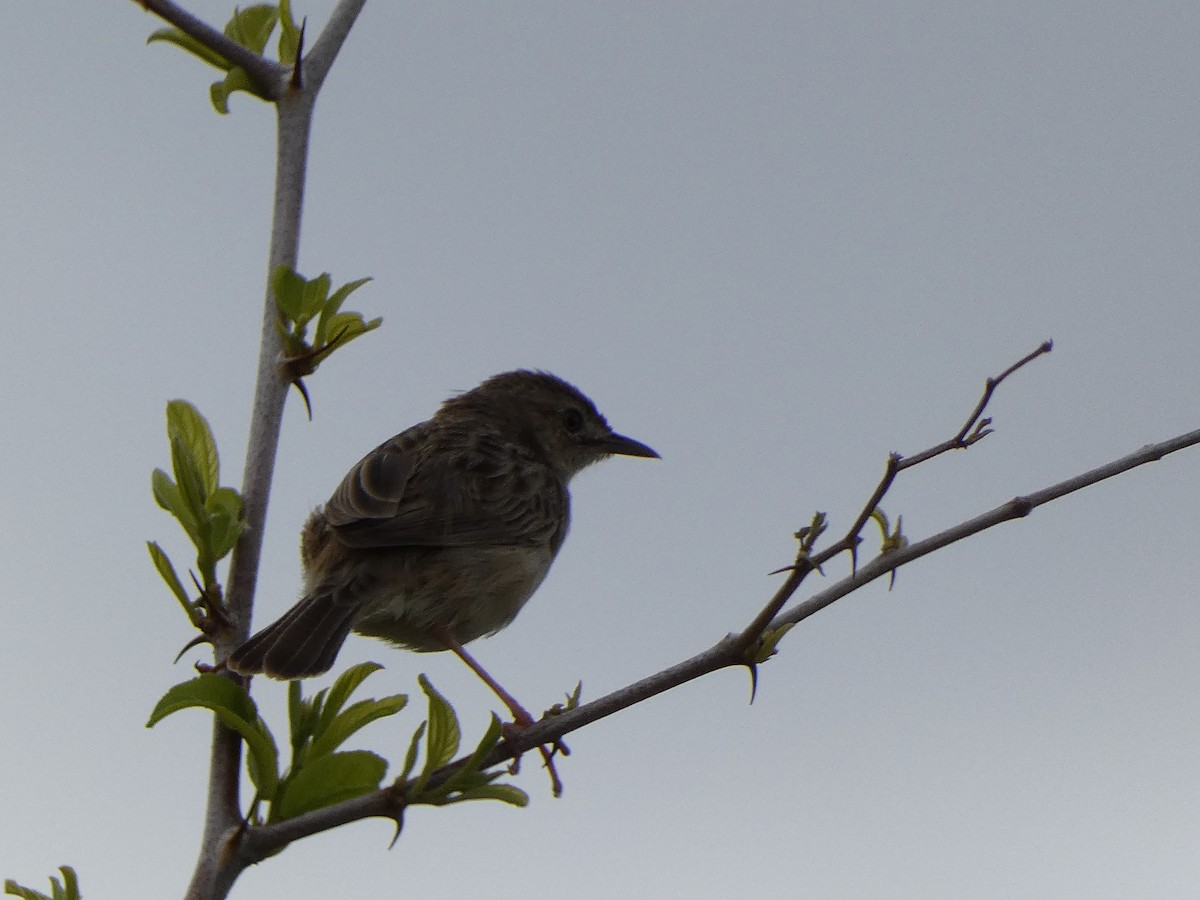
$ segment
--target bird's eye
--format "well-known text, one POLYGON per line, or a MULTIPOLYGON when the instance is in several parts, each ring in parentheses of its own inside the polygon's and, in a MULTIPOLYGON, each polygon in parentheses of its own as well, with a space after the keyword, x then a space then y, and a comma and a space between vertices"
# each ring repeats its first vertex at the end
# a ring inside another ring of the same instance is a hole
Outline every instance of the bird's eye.
POLYGON ((576 408, 568 408, 562 412, 562 422, 567 431, 571 433, 576 433, 583 427, 584 421, 583 415, 576 408))

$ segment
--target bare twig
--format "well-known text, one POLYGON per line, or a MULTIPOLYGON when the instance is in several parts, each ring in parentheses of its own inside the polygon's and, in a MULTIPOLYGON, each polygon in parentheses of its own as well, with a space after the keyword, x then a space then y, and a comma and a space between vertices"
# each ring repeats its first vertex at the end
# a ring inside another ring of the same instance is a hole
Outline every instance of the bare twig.
POLYGON ((980 419, 995 390, 1005 379, 1027 364, 1039 357, 1052 351, 1054 343, 1048 339, 1036 349, 1004 370, 1000 375, 987 378, 982 396, 977 405, 957 434, 948 440, 919 453, 898 460, 897 472, 920 464, 936 456, 954 449, 964 449, 991 433, 991 419, 980 419))
POLYGON ((785 568, 790 574, 774 595, 736 639, 744 651, 753 646, 772 625, 773 621, 810 572, 843 552, 851 554, 852 571, 857 571, 857 549, 861 541, 861 533, 900 472, 954 449, 966 448, 991 433, 990 420, 981 417, 997 387, 1012 374, 1038 357, 1052 350, 1052 341, 1046 340, 1036 349, 1008 367, 997 376, 988 377, 980 400, 960 430, 952 437, 910 457, 904 457, 895 452, 889 455, 883 476, 853 523, 841 539, 818 553, 812 553, 812 543, 816 535, 807 534, 801 541, 795 563, 785 568))

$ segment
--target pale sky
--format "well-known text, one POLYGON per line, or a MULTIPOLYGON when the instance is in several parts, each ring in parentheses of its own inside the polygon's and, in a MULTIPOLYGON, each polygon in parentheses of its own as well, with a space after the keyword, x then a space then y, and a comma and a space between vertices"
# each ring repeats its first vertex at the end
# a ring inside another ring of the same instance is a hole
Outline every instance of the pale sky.
MULTIPOLYGON (((581 678, 588 700, 698 652, 754 616, 795 551, 791 534, 821 509, 843 530, 874 487, 888 452, 914 453, 955 433, 987 377, 1051 337, 1056 349, 1001 387, 991 409, 997 432, 975 447, 905 474, 883 507, 915 539, 1199 423, 1200 8, 1192 3, 581 2, 400 4, 368 3, 317 105, 300 268, 374 279, 350 303, 385 325, 335 356, 310 383, 316 420, 289 400, 259 584, 256 623, 276 617, 298 597, 298 528, 361 454, 492 373, 523 366, 550 369, 588 392, 616 428, 658 448, 662 461, 614 459, 576 479, 573 531, 548 580, 512 627, 472 649, 533 710, 552 705, 581 678)), ((879 582, 800 625, 763 670, 753 707, 744 672, 720 672, 572 735, 564 798, 554 801, 532 755, 516 780, 533 798, 525 811, 494 803, 412 811, 395 850, 388 821, 359 823, 301 842, 242 876, 233 897, 610 898, 1189 898, 1200 896, 1200 609, 1196 595, 1198 449, 1078 494, 903 569, 892 592, 879 582)), ((150 565, 143 542, 158 539, 185 566, 187 542, 149 495, 150 470, 168 464, 162 410, 176 396, 192 400, 213 423, 228 483, 239 484, 257 344, 273 166, 273 111, 242 94, 221 119, 206 100, 215 71, 146 36, 161 24, 130 1, 7 3, 0 144, 0 267, 6 286, 0 401, 0 627, 9 644, 0 661, 0 875, 42 890, 58 864, 75 865, 88 899, 180 896, 191 874, 200 832, 211 722, 198 710, 143 728, 155 700, 205 654, 170 662, 193 632, 150 565)), ((387 667, 367 682, 367 694, 413 693, 423 671, 456 706, 468 738, 480 735, 494 701, 449 654, 417 656, 352 637, 338 667, 373 658, 387 667)), ((400 763, 422 708, 417 704, 356 741, 400 763)), ((256 682, 256 699, 277 734, 284 731, 284 686, 256 682)), ((194 0, 187 7, 222 26, 233 4, 194 0)), ((332 3, 297 4, 317 30, 332 3)), ((846 573, 842 559, 801 596, 846 573)))

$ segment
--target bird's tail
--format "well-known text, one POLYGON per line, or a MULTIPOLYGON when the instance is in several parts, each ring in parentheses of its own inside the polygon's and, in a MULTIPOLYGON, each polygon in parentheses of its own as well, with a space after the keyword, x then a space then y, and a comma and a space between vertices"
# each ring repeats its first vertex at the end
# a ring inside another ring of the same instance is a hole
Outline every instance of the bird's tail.
POLYGON ((332 593, 326 591, 307 595, 279 619, 251 637, 236 649, 227 660, 228 667, 241 675, 262 674, 281 680, 293 680, 322 674, 330 669, 352 626, 359 604, 336 601, 332 593))

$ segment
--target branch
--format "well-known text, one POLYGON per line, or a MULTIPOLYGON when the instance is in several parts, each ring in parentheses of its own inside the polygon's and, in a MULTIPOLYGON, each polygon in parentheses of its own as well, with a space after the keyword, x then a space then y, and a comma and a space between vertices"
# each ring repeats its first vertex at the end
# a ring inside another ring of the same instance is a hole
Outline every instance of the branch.
POLYGON ((330 15, 325 26, 311 50, 303 59, 305 88, 315 94, 321 87, 360 12, 365 6, 366 0, 340 0, 330 15))
MULTIPOLYGON (((276 103, 278 114, 276 180, 257 375, 242 485, 244 529, 232 554, 226 593, 226 613, 231 624, 212 635, 215 657, 219 662, 248 635, 269 498, 288 384, 278 369, 282 346, 276 324, 278 316, 271 288, 271 275, 281 263, 296 268, 311 120, 316 97, 365 0, 340 0, 309 58, 298 63, 297 69, 311 62, 307 79, 287 78, 288 69, 245 48, 167 0, 137 0, 145 7, 247 72, 257 88, 276 103)), ((239 793, 241 762, 241 738, 215 719, 212 741, 207 809, 199 857, 187 895, 190 900, 225 897, 241 870, 236 858, 225 852, 242 835, 239 793)))
MULTIPOLYGON (((1012 519, 1028 516, 1035 508, 1191 446, 1200 445, 1200 429, 1149 446, 1077 476, 1011 500, 976 517, 902 549, 881 554, 849 576, 770 621, 769 629, 794 625, 876 579, 927 554, 1012 519)), ((728 635, 706 650, 671 667, 579 707, 546 718, 499 745, 486 760, 485 767, 499 765, 541 745, 550 744, 587 725, 702 676, 728 667, 748 665, 740 635, 728 635)), ((372 816, 400 820, 407 785, 400 784, 271 825, 247 828, 237 852, 250 864, 266 857, 292 841, 372 816)), ((447 781, 466 760, 461 758, 437 771, 425 785, 433 788, 447 781)))
POLYGON ((280 64, 248 49, 196 17, 169 0, 135 0, 146 10, 155 14, 246 72, 254 85, 266 99, 277 100, 281 94, 288 69, 280 64))
POLYGON ((948 440, 917 454, 898 460, 897 472, 920 464, 942 453, 956 449, 965 449, 991 433, 991 419, 981 417, 995 390, 1004 380, 1024 366, 1044 354, 1051 352, 1053 348, 1053 341, 1047 340, 1036 349, 1010 366, 999 375, 986 379, 984 391, 977 405, 957 434, 948 440))
MULTIPOLYGON (((800 546, 795 562, 785 569, 790 573, 786 581, 752 621, 737 637, 739 644, 745 652, 772 627, 773 621, 809 573, 843 552, 851 553, 852 570, 857 570, 857 549, 861 541, 861 532, 901 471, 923 463, 951 450, 967 448, 992 432, 990 418, 981 418, 997 387, 1012 374, 1039 357, 1052 351, 1053 343, 1048 339, 1033 351, 1011 365, 997 376, 987 378, 981 398, 964 424, 954 436, 910 457, 904 457, 897 453, 890 454, 882 478, 843 538, 815 555, 811 553, 813 540, 820 534, 798 533, 800 546)), ((824 518, 819 514, 813 525, 823 528, 824 518)), ((756 671, 751 663, 752 678, 756 671)))
POLYGON ((271 288, 271 276, 280 265, 296 268, 299 245, 309 141, 314 103, 320 88, 365 0, 340 0, 305 64, 304 87, 290 91, 278 101, 277 162, 272 226, 263 309, 258 370, 245 467, 243 472, 244 530, 235 549, 228 579, 227 609, 236 626, 229 640, 217 645, 218 661, 248 636, 266 514, 284 406, 290 382, 279 370, 282 344, 277 327, 278 314, 271 288), (309 67, 308 59, 318 59, 309 67))
POLYGON ((800 622, 868 583, 932 552, 1010 520, 1026 517, 1036 508, 1145 464, 1158 461, 1169 454, 1200 444, 1200 429, 1155 444, 1147 445, 1135 452, 1076 476, 1026 495, 1018 496, 986 512, 923 540, 879 556, 850 576, 811 597, 772 621, 769 627, 776 628, 800 622))

